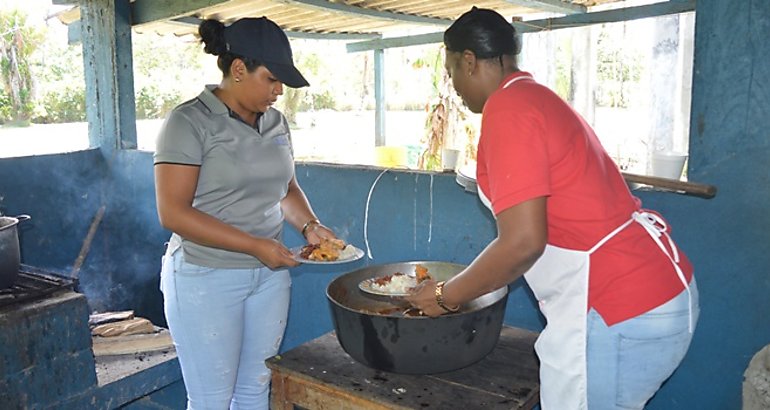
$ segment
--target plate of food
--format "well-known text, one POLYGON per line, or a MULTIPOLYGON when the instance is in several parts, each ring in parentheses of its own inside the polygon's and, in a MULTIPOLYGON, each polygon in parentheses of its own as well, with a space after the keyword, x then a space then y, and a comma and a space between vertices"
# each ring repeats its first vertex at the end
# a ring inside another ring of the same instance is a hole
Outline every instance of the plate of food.
POLYGON ((292 248, 291 251, 296 261, 307 264, 334 264, 351 262, 359 259, 364 256, 364 251, 339 239, 328 239, 322 238, 320 243, 316 244, 310 244, 303 246, 292 248))
POLYGON ((413 274, 408 274, 401 272, 396 272, 392 274, 366 279, 359 283, 359 289, 367 293, 380 296, 402 297, 410 294, 414 288, 422 282, 426 280, 432 279, 428 272, 428 269, 419 264, 415 266, 415 270, 413 274))

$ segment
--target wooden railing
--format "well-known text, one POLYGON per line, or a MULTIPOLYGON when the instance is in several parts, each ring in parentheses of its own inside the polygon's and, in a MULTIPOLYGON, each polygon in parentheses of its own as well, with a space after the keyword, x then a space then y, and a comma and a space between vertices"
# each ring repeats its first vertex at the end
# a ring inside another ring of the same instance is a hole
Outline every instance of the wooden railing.
POLYGON ((687 195, 697 196, 703 198, 710 199, 716 196, 717 190, 716 186, 698 183, 670 179, 652 176, 632 174, 623 172, 622 174, 626 182, 642 184, 674 191, 687 195))

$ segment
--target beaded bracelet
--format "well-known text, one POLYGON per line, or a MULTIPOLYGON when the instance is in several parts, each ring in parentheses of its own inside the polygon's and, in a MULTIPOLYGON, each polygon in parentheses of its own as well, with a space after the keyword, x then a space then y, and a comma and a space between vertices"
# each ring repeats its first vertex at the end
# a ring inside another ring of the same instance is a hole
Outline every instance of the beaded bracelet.
POLYGON ((310 226, 313 225, 319 225, 321 224, 319 220, 317 219, 311 219, 303 225, 302 230, 301 228, 301 233, 303 237, 306 237, 306 233, 310 226))
POLYGON ((446 282, 442 281, 437 283, 435 290, 435 296, 438 306, 445 310, 446 312, 450 313, 454 313, 461 309, 459 305, 453 308, 448 307, 444 302, 443 293, 443 288, 445 283, 446 282))

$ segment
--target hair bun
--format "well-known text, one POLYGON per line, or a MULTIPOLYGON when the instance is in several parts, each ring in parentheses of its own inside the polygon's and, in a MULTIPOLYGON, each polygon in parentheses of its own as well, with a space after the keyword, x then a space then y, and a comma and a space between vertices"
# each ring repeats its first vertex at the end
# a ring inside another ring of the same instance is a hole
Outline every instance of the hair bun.
POLYGON ((211 19, 206 19, 199 24, 198 33, 204 46, 204 50, 206 53, 218 56, 226 53, 228 49, 224 34, 225 27, 223 23, 217 20, 211 19))

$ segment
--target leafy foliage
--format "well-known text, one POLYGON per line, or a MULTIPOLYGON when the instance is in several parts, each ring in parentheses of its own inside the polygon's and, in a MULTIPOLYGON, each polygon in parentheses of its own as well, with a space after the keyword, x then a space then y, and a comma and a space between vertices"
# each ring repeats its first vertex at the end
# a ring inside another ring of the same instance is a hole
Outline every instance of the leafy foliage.
POLYGON ((136 119, 152 119, 161 118, 183 100, 178 90, 171 89, 163 90, 159 89, 157 85, 147 85, 135 93, 136 119))
POLYGON ((43 95, 41 103, 43 111, 34 118, 34 123, 54 123, 81 122, 86 120, 85 115, 85 91, 83 87, 64 87, 64 88, 49 92, 43 95))
POLYGON ((27 15, 21 11, 13 9, 0 9, 0 75, 2 79, 4 91, 8 98, 7 102, 8 106, 0 110, 7 113, 8 119, 0 117, 0 120, 27 121, 30 117, 34 107, 32 99, 32 90, 33 84, 30 66, 30 57, 43 39, 43 33, 27 24, 27 15))
POLYGON ((431 79, 434 89, 435 96, 427 108, 428 115, 425 123, 426 133, 421 141, 426 147, 418 161, 418 168, 426 170, 438 170, 442 168, 441 159, 443 148, 463 148, 466 156, 475 159, 476 144, 474 127, 468 123, 468 113, 462 102, 457 96, 454 90, 449 77, 441 62, 443 53, 443 47, 437 49, 434 54, 423 60, 417 61, 414 66, 431 70, 431 79))

